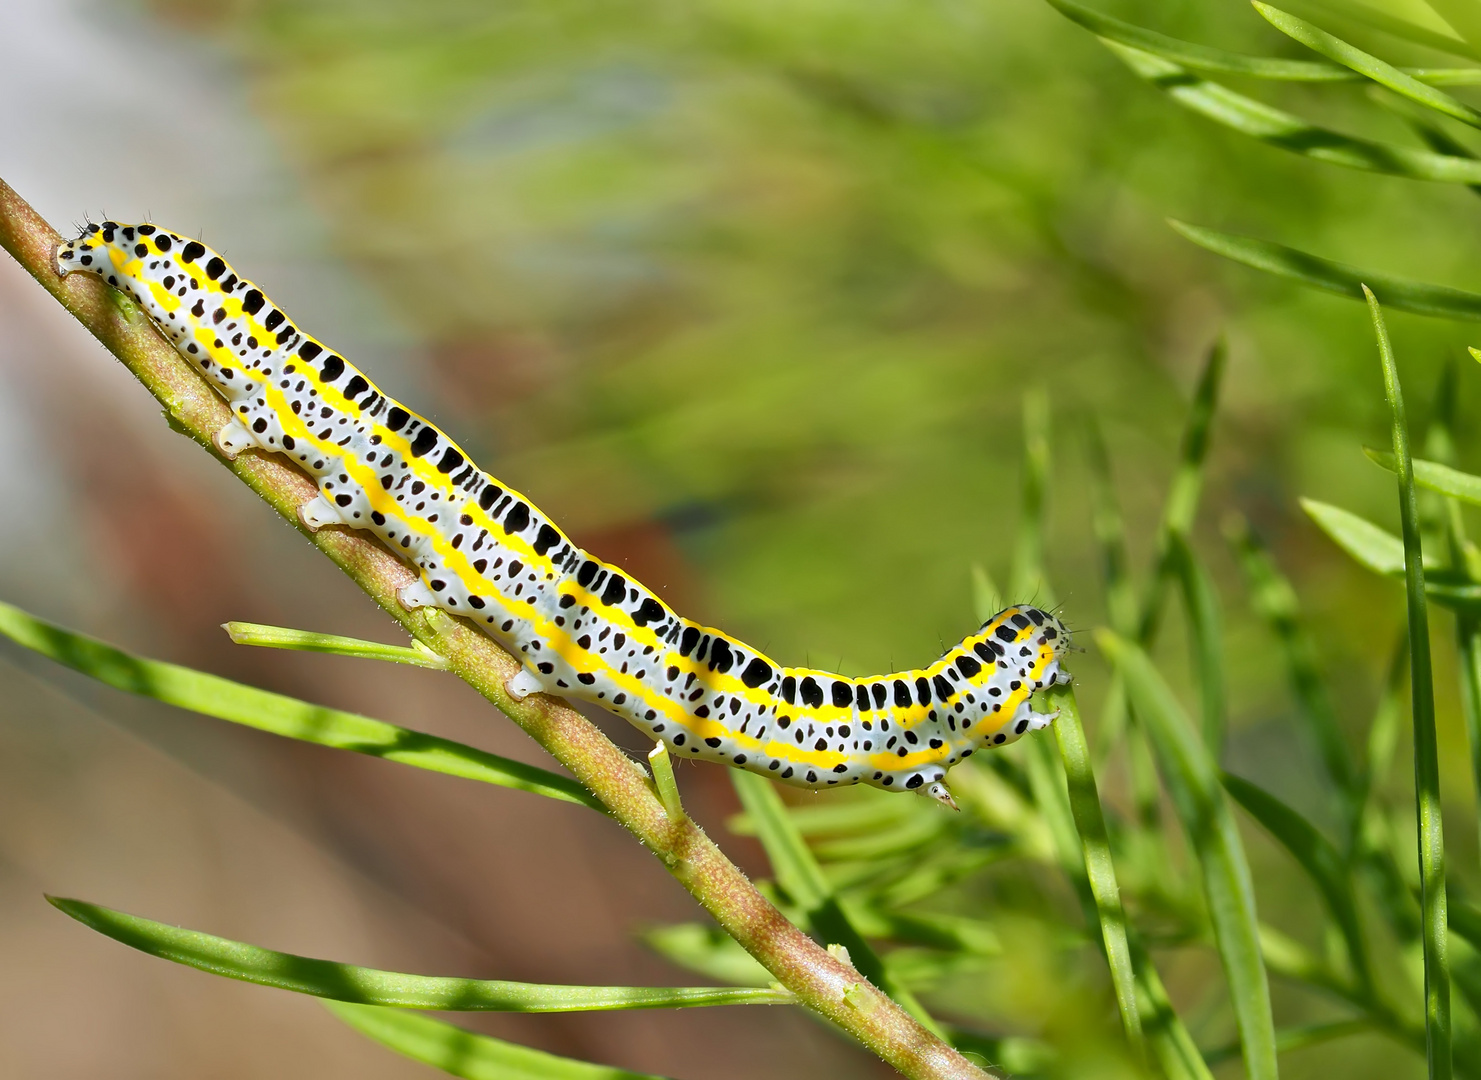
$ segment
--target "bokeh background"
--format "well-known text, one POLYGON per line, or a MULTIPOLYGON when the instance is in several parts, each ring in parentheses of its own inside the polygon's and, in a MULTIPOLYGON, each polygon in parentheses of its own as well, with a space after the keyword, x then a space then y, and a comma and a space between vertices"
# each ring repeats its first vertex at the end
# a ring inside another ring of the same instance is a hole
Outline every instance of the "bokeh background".
MULTIPOLYGON (((1092 412, 1106 431, 1135 558, 1144 566, 1191 385, 1212 339, 1226 333, 1232 355, 1197 542, 1221 587, 1233 699, 1225 763, 1320 817, 1313 754, 1294 733, 1274 647, 1254 620, 1217 524, 1231 510, 1248 515, 1299 587, 1356 746, 1402 617, 1402 592, 1348 565, 1298 512, 1305 494, 1393 523, 1393 486, 1360 452, 1385 438, 1379 371, 1364 310, 1220 263, 1167 228, 1166 216, 1259 236, 1402 275, 1481 289, 1475 193, 1322 167, 1247 141, 1182 112, 1039 0, 696 0, 419 0, 7 0, 0 10, 0 174, 65 233, 84 218, 151 219, 208 240, 316 334, 451 431, 486 467, 531 495, 581 543, 778 658, 858 672, 924 662, 973 624, 969 564, 1004 575, 1016 522, 1023 392, 1048 389, 1054 462, 1049 571, 1073 627, 1104 622, 1079 433, 1092 412)), ((0 647, 0 1075, 20 1077, 414 1077, 432 1074, 361 1040, 309 1000, 212 978, 127 951, 51 910, 42 892, 68 895, 278 948, 387 968, 552 982, 688 983, 634 940, 642 925, 695 917, 692 901, 618 829, 578 809, 301 746, 126 698, 0 647)), ((0 597, 133 649, 543 763, 538 748, 455 679, 348 660, 234 648, 217 625, 234 618, 396 641, 395 629, 296 534, 163 423, 153 399, 8 260, 0 275, 0 597)), ((476 1019, 480 1029, 567 1054, 679 1077, 887 1076, 885 1068, 791 1011, 733 1010, 476 1019)), ((1104 9, 1179 36, 1262 53, 1296 54, 1242 2, 1121 2, 1104 9)), ((1476 813, 1456 701, 1442 695, 1440 719, 1453 876, 1477 883, 1476 813)), ((1456 323, 1391 316, 1417 423, 1444 364, 1481 335, 1456 323)), ((1424 1062, 1372 1037, 1290 1055, 1288 1075, 1420 1076, 1424 1062)), ((1312 904, 1271 845, 1247 830, 1263 917, 1298 930, 1312 904)), ((764 866, 751 841, 722 833, 734 797, 718 768, 690 765, 679 774, 688 802, 744 866, 764 866)), ((1262 92, 1336 127, 1378 126, 1358 87, 1262 92)), ((1460 374, 1461 460, 1475 467, 1479 371, 1460 374)), ((1179 1001, 1199 1001, 1208 965, 1164 972, 1179 1001)), ((1074 665, 1092 701, 1103 678, 1093 651, 1074 665)), ((1163 648, 1175 672, 1183 650, 1176 620, 1163 648)), ((1003 977, 1052 1004, 1054 988, 1003 977)))

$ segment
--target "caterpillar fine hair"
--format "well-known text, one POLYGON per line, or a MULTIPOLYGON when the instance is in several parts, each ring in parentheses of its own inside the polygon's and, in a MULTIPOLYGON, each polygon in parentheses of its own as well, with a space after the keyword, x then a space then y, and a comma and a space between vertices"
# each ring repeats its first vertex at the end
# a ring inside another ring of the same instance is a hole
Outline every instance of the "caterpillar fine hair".
POLYGON ((104 221, 56 249, 57 272, 87 271, 126 293, 221 394, 234 414, 213 440, 228 459, 249 448, 288 455, 314 478, 321 493, 298 510, 310 530, 333 525, 369 530, 421 572, 399 595, 407 609, 429 604, 474 621, 524 665, 507 687, 516 699, 539 691, 594 702, 661 740, 680 755, 737 766, 799 786, 821 788, 862 782, 886 790, 914 790, 954 806, 942 781, 947 769, 982 747, 1004 745, 1054 719, 1029 709, 1033 692, 1069 678, 1058 666, 1070 636, 1055 616, 1030 606, 1009 607, 924 669, 859 678, 779 665, 744 643, 678 616, 643 585, 576 546, 523 496, 483 472, 437 427, 383 394, 351 363, 302 331, 254 286, 205 245, 148 224, 129 226, 104 221))

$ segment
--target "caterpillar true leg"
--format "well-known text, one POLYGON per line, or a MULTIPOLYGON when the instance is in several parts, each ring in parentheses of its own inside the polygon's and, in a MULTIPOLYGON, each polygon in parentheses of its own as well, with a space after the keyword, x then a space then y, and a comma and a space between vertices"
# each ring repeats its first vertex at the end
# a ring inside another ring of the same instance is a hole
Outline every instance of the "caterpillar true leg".
POLYGON ((855 678, 819 670, 783 667, 742 641, 678 615, 647 588, 576 546, 528 499, 482 471, 437 426, 386 396, 351 363, 308 335, 205 245, 149 224, 103 222, 56 250, 57 272, 87 271, 127 293, 230 406, 233 418, 214 438, 226 457, 251 447, 287 456, 314 478, 320 494, 300 507, 299 517, 310 530, 333 524, 371 531, 420 575, 397 593, 400 604, 466 617, 527 665, 507 683, 517 698, 545 690, 595 703, 626 719, 682 756, 729 764, 799 786, 818 788, 864 783, 886 791, 914 791, 952 805, 942 779, 949 768, 982 748, 1003 746, 1054 720, 1029 708, 1034 692, 1068 678, 1059 666, 1070 636, 1055 614, 1030 606, 1010 606, 923 668, 855 678))

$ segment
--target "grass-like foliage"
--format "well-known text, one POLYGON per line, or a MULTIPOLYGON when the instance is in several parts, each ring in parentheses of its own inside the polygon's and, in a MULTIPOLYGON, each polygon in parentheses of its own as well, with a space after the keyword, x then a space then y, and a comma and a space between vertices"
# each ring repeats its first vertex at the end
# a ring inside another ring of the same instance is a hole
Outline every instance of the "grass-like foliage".
MULTIPOLYGON (((1279 244, 1177 223, 1201 247, 1276 276, 1367 301, 1391 427, 1390 445, 1368 455, 1395 478, 1401 535, 1338 506, 1305 500, 1305 513, 1347 554, 1376 576, 1402 583, 1407 631, 1395 645, 1392 673, 1373 716, 1343 716, 1295 590, 1247 522, 1228 513, 1223 526, 1246 596, 1221 596, 1197 536, 1227 352, 1215 342, 1194 388, 1145 573, 1134 573, 1109 456, 1091 417, 1070 424, 1041 390, 1024 395, 1020 512, 1006 592, 963 551, 963 591, 985 618, 1004 600, 1053 604, 1056 591, 1043 552, 1065 445, 1047 433, 1080 426, 1093 519, 1084 523, 1102 557, 1105 625, 1093 625, 1086 597, 1063 609, 1086 651, 1073 659, 1077 685, 1049 690, 1038 707, 1059 713, 1051 731, 962 763, 947 776, 959 815, 925 800, 859 788, 798 802, 757 774, 730 772, 741 809, 729 831, 758 839, 770 863, 766 880, 749 883, 689 817, 666 750, 658 746, 643 770, 567 709, 510 701, 502 686, 513 662, 482 636, 441 612, 406 613, 391 602, 399 564, 369 541, 327 531, 313 539, 411 635, 409 644, 388 645, 286 628, 227 623, 233 641, 432 668, 466 680, 537 739, 572 775, 516 763, 456 742, 138 656, 0 603, 0 633, 16 645, 114 688, 259 731, 564 802, 612 817, 657 855, 709 916, 642 931, 647 946, 717 987, 558 986, 401 974, 275 951, 74 900, 53 899, 60 910, 126 946, 213 974, 320 997, 347 1026, 455 1077, 614 1079, 643 1075, 536 1052, 403 1009, 549 1011, 777 1004, 808 1009, 910 1077, 973 1077, 990 1067, 1021 1076, 1095 1075, 1200 1080, 1237 1060, 1253 1080, 1275 1080, 1282 1052, 1361 1034, 1379 1034, 1426 1061, 1431 1077, 1481 1076, 1481 910, 1447 893, 1428 603, 1456 616, 1457 677, 1477 780, 1481 784, 1481 557, 1466 535, 1459 506, 1481 504, 1481 478, 1456 466, 1444 387, 1420 458, 1412 453, 1401 375, 1382 314, 1385 307, 1453 319, 1481 319, 1481 295, 1348 266, 1279 244), (1223 765, 1231 694, 1222 606, 1246 602, 1259 617, 1288 682, 1290 707, 1322 768, 1310 781, 1332 813, 1311 815, 1223 765), (1320 932, 1277 925, 1260 912, 1245 841, 1260 833, 1288 856, 1285 871, 1316 899, 1320 932), (1412 814, 1381 782, 1393 756, 1407 688, 1413 728, 1418 867, 1398 837, 1412 814), (1362 729, 1369 754, 1355 756, 1342 733, 1362 729), (1292 1001, 1324 1001, 1322 1019, 1288 1005, 1292 1001), (1273 979, 1305 994, 1272 996, 1273 979)), ((1481 56, 1466 17, 1455 16, 1456 38, 1346 0, 1303 0, 1296 13, 1257 3, 1258 14, 1313 57, 1254 56, 1183 41, 1064 0, 1049 0, 1155 88, 1214 123, 1315 162, 1481 189, 1481 166, 1443 126, 1481 127, 1481 113, 1441 88, 1481 84, 1481 68, 1396 65, 1338 35, 1353 25, 1470 60, 1481 56), (1320 88, 1366 83, 1394 99, 1424 149, 1338 132, 1224 85, 1228 77, 1320 88)), ((218 418, 209 392, 151 331, 87 281, 58 282, 45 260, 50 234, 11 190, 0 186, 0 241, 163 401, 175 426, 205 444, 218 418)), ((285 517, 306 494, 303 477, 249 455, 231 467, 285 517)))

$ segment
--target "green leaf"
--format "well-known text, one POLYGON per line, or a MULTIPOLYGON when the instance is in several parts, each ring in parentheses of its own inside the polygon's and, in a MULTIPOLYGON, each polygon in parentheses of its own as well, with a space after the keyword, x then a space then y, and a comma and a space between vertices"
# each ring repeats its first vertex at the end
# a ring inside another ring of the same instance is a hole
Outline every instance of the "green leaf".
POLYGON ((677 825, 689 819, 683 808, 681 798, 667 745, 661 741, 656 743, 653 749, 648 755, 654 786, 670 822, 677 825))
POLYGON ((1157 536, 1157 563, 1151 588, 1143 602, 1137 640, 1145 646, 1154 641, 1168 583, 1176 575, 1179 544, 1185 544, 1192 531, 1202 494, 1206 464, 1222 382, 1227 366, 1227 344, 1221 336, 1209 349, 1184 426, 1177 470, 1172 480, 1164 506, 1157 536))
MULTIPOLYGON (((1277 1029, 1277 1048, 1283 1053, 1371 1031, 1377 1026, 1374 1020, 1361 1017, 1352 1019, 1277 1029)), ((1236 1042, 1207 1052, 1205 1056, 1211 1066, 1240 1057, 1240 1045, 1236 1042)))
POLYGON ((1201 705, 1203 740, 1216 759, 1224 742, 1226 720, 1226 688, 1222 648, 1223 642, 1218 596, 1213 581, 1185 537, 1178 536, 1172 548, 1172 561, 1182 592, 1201 705))
POLYGON ((1362 0, 1284 0, 1286 7, 1298 12, 1305 11, 1309 17, 1326 18, 1335 17, 1356 26, 1377 30, 1397 38, 1450 54, 1475 60, 1481 57, 1473 46, 1451 34, 1441 33, 1407 19, 1396 17, 1362 0))
POLYGON ((389 645, 348 637, 252 623, 232 621, 222 625, 235 644, 301 651, 310 651, 350 657, 372 659, 442 670, 447 669, 447 661, 420 642, 414 641, 411 647, 389 645))
POLYGON ((1370 985, 1372 976, 1356 902, 1344 860, 1335 847, 1304 817, 1284 802, 1249 781, 1224 772, 1220 777, 1226 791, 1289 851, 1300 867, 1311 877, 1344 938, 1353 972, 1363 985, 1370 985))
POLYGON ((1403 540, 1411 682, 1411 709, 1414 745, 1416 810, 1418 821, 1427 1048, 1431 1080, 1447 1080, 1452 1074, 1452 1047, 1450 982, 1447 964, 1447 925, 1443 827, 1425 581, 1418 507, 1401 386, 1382 311, 1377 298, 1370 292, 1367 297, 1376 337, 1391 418, 1393 452, 1396 464, 1403 540))
POLYGON ((110 686, 208 716, 290 738, 332 748, 348 750, 431 771, 506 787, 603 810, 601 804, 576 781, 545 770, 438 737, 251 687, 185 667, 138 657, 88 636, 63 629, 8 604, 0 603, 0 633, 25 647, 110 686))
MULTIPOLYGON (((1481 477, 1459 470, 1438 462, 1413 459, 1413 480, 1420 487, 1476 505, 1481 505, 1481 477)), ((1365 447, 1364 452, 1369 459, 1391 473, 1398 471, 1393 453, 1365 447)))
POLYGON ((1357 515, 1333 505, 1302 497, 1300 504, 1312 520, 1341 548, 1362 566, 1383 576, 1398 577, 1404 573, 1404 549, 1402 540, 1391 533, 1357 515))
POLYGON ((893 980, 875 952, 848 919, 831 886, 790 817, 775 787, 765 777, 732 768, 729 775, 744 809, 756 827, 758 837, 769 858, 777 883, 804 915, 809 932, 826 943, 844 945, 857 970, 935 1033, 940 1034, 939 1026, 908 990, 893 980))
POLYGON ((1255 0, 1253 6, 1265 19, 1282 32, 1321 55, 1346 67, 1420 105, 1473 127, 1481 127, 1481 114, 1451 96, 1424 84, 1395 67, 1288 13, 1255 0))
POLYGON ((1222 232, 1169 219, 1169 224, 1189 240, 1215 253, 1257 269, 1358 300, 1363 298, 1363 284, 1367 284, 1384 305, 1392 308, 1418 314, 1465 321, 1481 320, 1481 295, 1445 286, 1414 281, 1347 265, 1274 243, 1222 232))
POLYGON ((375 1006, 326 1001, 324 1006, 351 1028, 401 1054, 465 1080, 663 1080, 655 1076, 565 1058, 469 1031, 435 1018, 375 1006))
POLYGON ((1319 668, 1316 647, 1302 620, 1297 594, 1243 518, 1235 516, 1225 522, 1225 535, 1235 550, 1249 586, 1251 604, 1279 639, 1287 673, 1302 716, 1317 745, 1328 776, 1344 798, 1344 816, 1349 835, 1355 830, 1358 814, 1357 777, 1326 682, 1319 668))
POLYGON ((726 984, 745 986, 771 986, 776 979, 734 940, 717 926, 698 922, 647 928, 639 936, 648 947, 674 964, 726 984))
POLYGON ((796 1001, 790 991, 775 989, 690 987, 686 988, 552 985, 413 975, 361 967, 270 950, 192 930, 182 929, 74 899, 47 897, 53 905, 89 927, 145 953, 219 975, 314 996, 371 1005, 459 1011, 572 1012, 749 1004, 781 1004, 796 1001))
POLYGON ((1196 736, 1175 696, 1140 647, 1104 629, 1095 635, 1101 649, 1123 674, 1130 697, 1155 749, 1162 775, 1199 863, 1210 919, 1225 972, 1249 1076, 1254 1080, 1273 1080, 1277 1076, 1275 1040, 1267 977, 1261 952, 1252 882, 1241 840, 1221 788, 1214 763, 1196 736))
POLYGON ((1267 105, 1193 73, 1190 69, 1139 49, 1107 41, 1107 48, 1120 57, 1135 74, 1158 87, 1183 106, 1231 129, 1281 149, 1335 165, 1422 180, 1464 184, 1481 182, 1481 162, 1352 137, 1308 122, 1292 114, 1267 105))
MULTIPOLYGON (((1353 82, 1363 76, 1338 64, 1316 61, 1251 56, 1177 39, 1098 12, 1070 0, 1049 0, 1050 4, 1068 18, 1104 39, 1144 51, 1196 70, 1280 81, 1315 82, 1353 82)), ((1473 84, 1481 81, 1481 69, 1460 68, 1456 69, 1412 69, 1407 73, 1426 82, 1456 80, 1452 84, 1473 84)))
POLYGON ((1131 960, 1126 913, 1122 904, 1109 839, 1076 697, 1072 686, 1055 686, 1046 695, 1046 703, 1060 712, 1053 728, 1065 771, 1070 811, 1079 842, 1086 877, 1091 893, 1125 1036, 1139 1058, 1145 1054, 1142 1019, 1137 1005, 1135 972, 1131 960))
POLYGON ((1136 938, 1130 940, 1139 993, 1146 1002, 1143 1012, 1147 1041, 1164 1076, 1169 1080, 1213 1080, 1213 1076, 1186 1027, 1176 1012, 1151 958, 1136 938))
MULTIPOLYGON (((786 811, 797 831, 804 837, 824 837, 868 835, 913 819, 920 808, 918 800, 898 799, 890 795, 869 791, 857 793, 862 797, 848 798, 840 796, 815 805, 786 807, 786 811)), ((726 822, 727 829, 735 835, 753 837, 758 835, 757 822, 748 813, 732 815, 726 822)))
POLYGON ((1004 608, 1001 592, 982 564, 974 563, 971 567, 972 587, 974 612, 980 623, 985 624, 1004 608))

